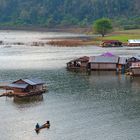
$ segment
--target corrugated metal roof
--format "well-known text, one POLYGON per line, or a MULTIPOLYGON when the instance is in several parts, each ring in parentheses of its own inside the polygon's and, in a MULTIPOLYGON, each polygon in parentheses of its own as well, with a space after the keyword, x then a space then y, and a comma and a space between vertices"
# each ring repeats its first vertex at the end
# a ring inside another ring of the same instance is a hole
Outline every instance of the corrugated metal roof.
POLYGON ((46 82, 41 81, 43 80, 37 79, 22 79, 22 80, 31 85, 33 85, 44 84, 46 82))
POLYGON ((127 58, 123 57, 120 57, 119 60, 119 64, 126 64, 127 58))
POLYGON ((27 84, 9 84, 8 87, 16 88, 20 88, 24 89, 29 85, 27 84))
POLYGON ((140 56, 135 56, 131 57, 127 60, 131 59, 136 58, 134 59, 140 60, 140 56))
POLYGON ((136 59, 140 60, 140 56, 135 56, 136 59))
POLYGON ((128 43, 132 43, 135 44, 136 42, 136 44, 139 43, 140 43, 140 39, 132 39, 128 40, 128 43))
POLYGON ((93 56, 95 57, 90 57, 90 61, 88 62, 95 63, 118 63, 119 57, 112 57, 98 56, 93 56))
POLYGON ((13 82, 12 84, 16 84, 20 81, 24 81, 19 83, 23 84, 34 85, 42 84, 44 84, 46 83, 39 79, 20 79, 18 80, 13 82))

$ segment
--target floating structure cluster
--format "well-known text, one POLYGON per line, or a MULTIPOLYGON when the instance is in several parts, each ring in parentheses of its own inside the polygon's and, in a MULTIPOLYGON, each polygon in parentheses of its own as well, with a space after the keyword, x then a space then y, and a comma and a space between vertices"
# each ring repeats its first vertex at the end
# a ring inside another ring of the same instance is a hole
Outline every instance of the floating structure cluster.
POLYGON ((85 56, 72 60, 71 61, 67 63, 67 69, 70 70, 80 70, 97 71, 114 71, 118 72, 125 73, 135 76, 140 75, 140 56, 134 56, 129 58, 127 57, 123 57, 115 55, 109 52, 96 56, 85 56))

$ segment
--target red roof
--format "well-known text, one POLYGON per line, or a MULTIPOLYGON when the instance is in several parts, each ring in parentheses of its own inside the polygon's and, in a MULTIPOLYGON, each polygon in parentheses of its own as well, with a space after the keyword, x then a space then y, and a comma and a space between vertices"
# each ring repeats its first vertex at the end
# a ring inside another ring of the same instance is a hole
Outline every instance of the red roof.
POLYGON ((89 57, 85 56, 81 57, 77 60, 82 61, 89 61, 89 57))
MULTIPOLYGON (((88 56, 84 56, 70 61, 71 62, 78 61, 85 62, 89 61, 89 57, 88 56)), ((69 63, 69 62, 68 61, 68 63, 69 63)))

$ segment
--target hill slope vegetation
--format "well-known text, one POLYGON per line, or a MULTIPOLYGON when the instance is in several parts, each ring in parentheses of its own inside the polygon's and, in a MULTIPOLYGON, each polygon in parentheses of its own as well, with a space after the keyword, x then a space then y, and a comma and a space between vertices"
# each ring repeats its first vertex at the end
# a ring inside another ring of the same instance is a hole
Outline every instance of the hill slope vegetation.
POLYGON ((38 25, 51 27, 58 26, 74 26, 72 25, 85 26, 90 25, 94 22, 93 21, 99 18, 106 17, 113 19, 119 24, 126 25, 138 25, 140 22, 140 0, 0 0, 0 21, 1 25, 31 25, 38 26, 38 25))

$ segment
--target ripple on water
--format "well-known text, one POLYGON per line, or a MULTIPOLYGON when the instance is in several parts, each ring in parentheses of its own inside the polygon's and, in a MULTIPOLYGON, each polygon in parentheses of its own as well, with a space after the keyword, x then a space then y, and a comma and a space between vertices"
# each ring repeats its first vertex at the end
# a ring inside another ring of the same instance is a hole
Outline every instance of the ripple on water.
MULTIPOLYGON (((12 98, 0 98, 0 109, 1 113, 0 118, 1 121, 0 132, 1 139, 6 140, 20 140, 18 139, 27 140, 31 139, 36 140, 47 140, 45 139, 54 140, 104 140, 127 140, 129 139, 136 140, 140 139, 140 93, 140 86, 139 88, 140 78, 132 79, 123 75, 119 76, 114 73, 103 72, 99 73, 94 71, 90 76, 85 73, 75 73, 66 71, 65 66, 66 62, 74 58, 84 55, 97 55, 109 51, 113 52, 115 54, 130 56, 134 54, 138 54, 138 50, 130 50, 125 47, 123 48, 101 48, 94 46, 84 47, 62 48, 46 46, 46 47, 13 46, 10 48, 0 48, 0 82, 6 81, 10 82, 19 78, 36 77, 41 79, 47 82, 50 91, 43 95, 43 100, 35 100, 31 102, 14 102, 12 98), (44 123, 46 120, 50 120, 51 124, 50 130, 42 130, 38 136, 34 131, 34 127, 37 122, 40 124, 44 123)), ((9 31, 10 32, 3 31, 5 32, 0 32, 0 36, 8 40, 12 41, 13 39, 25 41, 28 37, 34 39, 49 36, 49 33, 45 33, 41 36, 40 32, 35 33, 31 32, 15 32, 9 31)), ((51 33, 52 36, 57 33, 51 33)))

